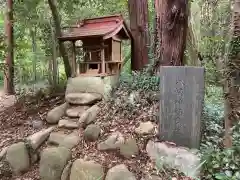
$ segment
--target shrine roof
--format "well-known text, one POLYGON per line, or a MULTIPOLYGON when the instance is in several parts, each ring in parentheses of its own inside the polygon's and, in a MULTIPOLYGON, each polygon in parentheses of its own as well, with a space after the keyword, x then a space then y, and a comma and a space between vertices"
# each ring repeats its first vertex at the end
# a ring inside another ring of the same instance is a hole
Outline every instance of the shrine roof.
POLYGON ((64 41, 69 40, 81 40, 87 38, 98 37, 103 39, 107 39, 112 37, 120 33, 122 38, 124 39, 128 39, 131 37, 131 33, 126 24, 122 16, 123 15, 113 15, 111 16, 107 16, 88 19, 86 19, 79 21, 74 25, 66 28, 67 31, 63 33, 61 37, 59 37, 59 39, 64 41))

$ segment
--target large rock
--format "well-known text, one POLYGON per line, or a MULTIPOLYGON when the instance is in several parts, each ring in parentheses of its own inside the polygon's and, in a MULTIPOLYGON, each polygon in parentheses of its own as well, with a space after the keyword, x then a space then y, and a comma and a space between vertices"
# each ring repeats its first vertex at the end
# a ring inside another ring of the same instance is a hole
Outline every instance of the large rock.
POLYGON ((50 144, 55 145, 59 145, 63 140, 64 139, 67 137, 67 134, 65 134, 62 132, 52 132, 49 137, 48 142, 50 144))
POLYGON ((134 156, 138 155, 139 151, 139 150, 136 140, 133 138, 131 138, 127 140, 126 139, 125 143, 120 146, 120 154, 126 158, 130 158, 134 156))
POLYGON ((99 113, 100 109, 97 105, 95 105, 93 106, 84 112, 79 119, 79 123, 84 127, 87 125, 91 124, 91 123, 95 122, 97 114, 99 113))
POLYGON ((101 94, 93 93, 70 93, 66 95, 65 98, 68 103, 78 105, 91 105, 102 99, 102 95, 101 94))
POLYGON ((74 132, 70 134, 63 139, 62 140, 59 144, 59 146, 61 146, 71 149, 77 145, 80 141, 80 138, 77 132, 74 132))
POLYGON ((98 149, 98 150, 102 151, 107 150, 112 150, 120 148, 121 145, 124 144, 124 139, 123 135, 119 132, 114 132, 116 133, 112 133, 104 142, 99 143, 97 147, 98 149))
POLYGON ((27 143, 30 145, 33 150, 35 150, 40 147, 43 142, 46 141, 50 134, 54 129, 56 127, 49 127, 51 128, 44 129, 30 136, 26 139, 27 143))
POLYGON ((77 129, 79 127, 79 123, 71 120, 60 120, 58 124, 59 129, 60 128, 73 129, 77 129))
POLYGON ((90 107, 88 106, 78 106, 74 107, 71 107, 66 110, 66 114, 68 117, 77 118, 81 117, 81 115, 90 107))
POLYGON ((64 147, 55 147, 51 148, 48 148, 44 149, 41 155, 39 172, 41 180, 60 180, 64 168, 71 157, 71 151, 68 149, 64 147))
POLYGON ((97 93, 103 95, 104 98, 107 99, 110 97, 113 86, 114 88, 117 84, 119 79, 119 75, 113 75, 115 76, 96 77, 91 76, 87 77, 85 76, 70 78, 69 77, 66 90, 66 94, 73 93, 83 93, 81 92, 97 93))
POLYGON ((149 122, 141 122, 139 126, 139 128, 138 126, 135 130, 135 133, 142 135, 151 134, 153 132, 154 128, 154 126, 152 122, 148 121, 149 122))
POLYGON ((96 141, 98 138, 100 134, 101 130, 99 126, 94 124, 92 124, 88 126, 87 127, 84 131, 83 136, 84 134, 84 139, 88 141, 96 141))
POLYGON ((68 105, 69 104, 65 103, 61 105, 56 107, 55 108, 48 112, 46 119, 47 122, 51 124, 57 124, 62 116, 64 115, 68 106, 68 105))
POLYGON ((68 149, 72 149, 74 147, 80 142, 80 138, 77 132, 74 132, 68 135, 63 133, 64 132, 54 132, 52 133, 51 133, 49 138, 48 141, 49 144, 57 145, 68 148, 68 149))
POLYGON ((188 176, 194 177, 198 176, 200 169, 196 168, 201 164, 200 159, 197 154, 196 154, 189 149, 179 147, 171 146, 168 145, 164 143, 149 141, 146 147, 146 150, 149 156, 153 161, 158 161, 156 160, 161 159, 162 164, 172 168, 177 169, 181 172, 182 172, 188 176))
POLYGON ((19 142, 19 143, 14 144, 10 146, 7 150, 6 157, 6 159, 15 173, 18 174, 22 172, 24 172, 28 170, 30 166, 30 160, 28 151, 26 146, 23 142, 19 142))
POLYGON ((103 180, 104 176, 104 171, 103 167, 99 164, 92 161, 85 161, 81 159, 77 159, 73 164, 71 170, 70 176, 70 180, 103 180))
POLYGON ((124 164, 119 165, 115 166, 110 169, 109 170, 107 173, 105 180, 136 180, 135 176, 132 174, 124 164))

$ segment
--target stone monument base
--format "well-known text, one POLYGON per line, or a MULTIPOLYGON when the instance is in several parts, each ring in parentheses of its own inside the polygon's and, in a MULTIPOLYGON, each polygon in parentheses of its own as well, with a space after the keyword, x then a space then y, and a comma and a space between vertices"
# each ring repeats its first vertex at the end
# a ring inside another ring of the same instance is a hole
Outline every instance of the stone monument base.
POLYGON ((81 93, 85 92, 90 93, 98 93, 102 95, 106 101, 111 95, 111 92, 114 87, 118 84, 119 80, 119 75, 113 75, 111 76, 96 77, 90 76, 80 76, 72 78, 69 78, 68 83, 67 81, 67 86, 65 95, 67 95, 69 93, 81 93))

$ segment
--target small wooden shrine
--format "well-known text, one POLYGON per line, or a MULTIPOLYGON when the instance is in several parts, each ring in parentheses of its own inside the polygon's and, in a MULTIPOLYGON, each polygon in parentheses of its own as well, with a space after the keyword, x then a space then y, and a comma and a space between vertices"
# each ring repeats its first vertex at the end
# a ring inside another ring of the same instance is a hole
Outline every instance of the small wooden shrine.
POLYGON ((73 46, 72 55, 72 60, 71 64, 73 73, 72 77, 85 75, 90 76, 103 76, 119 74, 121 70, 123 61, 122 56, 122 40, 127 40, 132 38, 131 33, 121 15, 113 15, 111 16, 99 17, 90 19, 86 19, 79 21, 74 25, 66 28, 67 31, 62 33, 64 34, 58 38, 62 41, 71 41, 73 46))

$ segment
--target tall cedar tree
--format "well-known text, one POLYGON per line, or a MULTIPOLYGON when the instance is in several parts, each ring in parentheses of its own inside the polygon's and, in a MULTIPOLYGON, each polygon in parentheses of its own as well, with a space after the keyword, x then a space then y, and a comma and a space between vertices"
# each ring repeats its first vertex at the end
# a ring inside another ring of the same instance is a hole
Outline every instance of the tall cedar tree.
POLYGON ((239 120, 240 112, 240 80, 239 82, 240 76, 240 22, 240 1, 238 0, 234 0, 233 2, 232 23, 232 27, 230 47, 229 57, 227 63, 226 61, 225 77, 225 84, 224 88, 225 96, 225 139, 224 145, 228 148, 232 146, 232 142, 231 129, 239 120))
POLYGON ((4 79, 4 90, 6 94, 11 95, 15 93, 14 88, 14 49, 13 44, 14 46, 13 37, 13 0, 7 0, 6 6, 7 4, 5 19, 5 26, 6 42, 7 48, 6 61, 5 59, 6 65, 6 69, 4 79))
POLYGON ((148 17, 148 1, 146 0, 128 0, 129 13, 130 19, 130 27, 132 34, 133 38, 132 43, 132 70, 140 70, 144 68, 148 63, 148 46, 150 42, 149 38, 148 17))
POLYGON ((186 44, 186 38, 188 26, 188 14, 189 16, 188 0, 155 0, 154 4, 156 13, 155 38, 155 55, 157 60, 154 68, 157 72, 159 70, 159 66, 179 66, 183 65, 183 61, 186 44))

